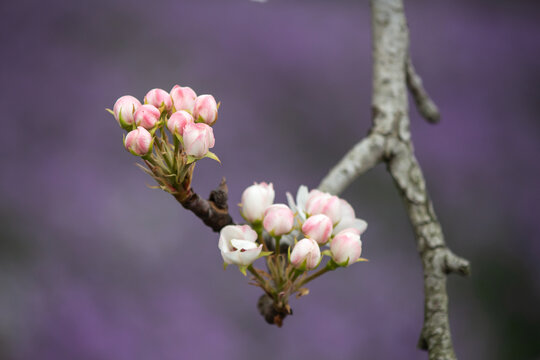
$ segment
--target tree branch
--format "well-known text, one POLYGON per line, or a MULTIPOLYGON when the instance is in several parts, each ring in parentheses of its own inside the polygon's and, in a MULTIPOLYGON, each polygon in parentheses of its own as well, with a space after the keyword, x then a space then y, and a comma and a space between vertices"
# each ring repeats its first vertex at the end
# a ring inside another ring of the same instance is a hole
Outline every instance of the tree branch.
POLYGON ((372 101, 373 125, 369 135, 350 150, 322 181, 318 188, 338 195, 358 176, 372 167, 380 161, 384 161, 403 199, 414 230, 417 246, 423 264, 424 278, 424 322, 418 346, 429 351, 429 360, 456 359, 452 344, 448 318, 448 297, 446 289, 446 275, 453 272, 464 275, 470 274, 469 262, 455 255, 447 248, 440 224, 435 214, 432 203, 428 195, 423 174, 415 157, 409 129, 410 122, 408 114, 407 85, 411 91, 422 115, 431 122, 436 122, 439 117, 438 110, 427 94, 409 58, 409 35, 402 0, 371 0, 373 39, 373 97, 372 101))
POLYGON ((220 185, 216 189, 211 192, 208 200, 203 199, 190 188, 187 196, 180 198, 178 195, 174 197, 181 203, 183 207, 191 211, 204 222, 204 224, 210 227, 213 231, 218 232, 227 225, 235 224, 228 211, 228 189, 225 178, 222 178, 220 185))
POLYGON ((425 89, 421 77, 417 73, 415 69, 410 56, 407 59, 406 66, 407 84, 415 102, 419 112, 429 123, 437 123, 440 119, 440 113, 438 108, 425 89))
POLYGON ((378 134, 370 134, 351 149, 337 165, 333 167, 325 178, 320 182, 319 189, 322 191, 337 194, 341 193, 356 178, 370 169, 382 161, 384 146, 384 137, 378 134))

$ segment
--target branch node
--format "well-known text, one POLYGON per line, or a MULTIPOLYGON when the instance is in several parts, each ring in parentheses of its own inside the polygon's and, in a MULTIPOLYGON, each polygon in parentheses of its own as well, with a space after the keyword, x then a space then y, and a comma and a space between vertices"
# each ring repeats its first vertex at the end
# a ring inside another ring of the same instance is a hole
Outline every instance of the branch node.
POLYGON ((423 328, 419 338, 417 345, 418 348, 422 350, 428 350, 428 344, 426 339, 423 333, 423 328))
POLYGON ((227 210, 228 208, 228 188, 225 177, 223 177, 218 187, 210 192, 209 201, 214 203, 216 207, 220 209, 227 210))
POLYGON ((209 200, 202 199, 191 187, 188 191, 186 196, 181 198, 178 194, 175 197, 181 204, 185 208, 191 211, 204 222, 204 224, 210 227, 213 231, 218 232, 224 227, 228 225, 234 224, 233 220, 228 211, 228 207, 227 203, 228 197, 228 191, 225 178, 222 178, 219 186, 210 193, 209 200))
POLYGON ((448 274, 452 273, 456 273, 463 276, 469 276, 471 273, 470 265, 469 261, 456 255, 449 250, 447 250, 445 260, 445 273, 448 274))

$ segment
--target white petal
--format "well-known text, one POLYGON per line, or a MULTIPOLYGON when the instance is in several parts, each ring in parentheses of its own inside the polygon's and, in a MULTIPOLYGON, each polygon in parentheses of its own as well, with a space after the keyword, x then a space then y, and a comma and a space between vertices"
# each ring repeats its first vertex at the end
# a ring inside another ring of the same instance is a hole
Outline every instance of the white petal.
POLYGON ((230 241, 230 242, 233 247, 239 250, 248 250, 252 249, 257 248, 257 244, 253 242, 246 240, 234 239, 230 241))
POLYGON ((238 226, 240 229, 242 233, 242 237, 239 237, 239 239, 242 239, 248 241, 255 242, 258 238, 256 231, 255 231, 248 225, 241 225, 243 226, 238 226))
POLYGON ((339 222, 332 232, 334 235, 345 229, 350 228, 354 228, 358 230, 360 236, 367 228, 367 222, 363 220, 358 218, 354 219, 346 218, 339 222))
POLYGON ((262 244, 259 247, 241 252, 242 251, 236 251, 225 253, 222 252, 222 256, 225 262, 229 264, 244 265, 249 265, 256 260, 260 253, 262 249, 262 244))
POLYGON ((305 211, 305 205, 307 201, 309 193, 308 190, 307 186, 303 185, 302 184, 299 188, 297 195, 297 204, 298 208, 304 211, 305 211))
POLYGON ((297 212, 297 208, 294 200, 292 196, 288 191, 286 194, 286 195, 289 207, 290 207, 293 212, 297 212))
POLYGON ((236 238, 237 239, 244 239, 243 232, 240 227, 241 226, 231 225, 226 225, 220 232, 220 237, 224 237, 227 241, 229 241, 236 238))
POLYGON ((341 218, 342 220, 346 218, 354 219, 355 217, 355 212, 353 208, 346 200, 342 199, 340 199, 340 206, 341 218))

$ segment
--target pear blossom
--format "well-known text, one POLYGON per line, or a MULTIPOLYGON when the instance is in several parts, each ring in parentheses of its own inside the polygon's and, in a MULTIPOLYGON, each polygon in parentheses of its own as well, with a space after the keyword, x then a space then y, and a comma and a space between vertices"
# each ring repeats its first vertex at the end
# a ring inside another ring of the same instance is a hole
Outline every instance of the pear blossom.
POLYGON ((356 218, 355 212, 351 205, 346 201, 340 198, 340 220, 333 230, 333 234, 336 234, 346 229, 353 229, 360 236, 367 228, 367 222, 362 219, 356 218))
POLYGON ((151 151, 153 140, 152 136, 144 127, 140 126, 138 128, 129 132, 126 136, 124 142, 124 146, 133 154, 138 156, 142 156, 146 155, 151 151))
POLYGON ((152 105, 159 109, 163 106, 166 112, 170 112, 172 109, 172 100, 170 94, 162 89, 156 88, 151 90, 145 95, 144 99, 146 104, 152 105))
POLYGON ((306 220, 307 215, 305 210, 305 206, 307 199, 309 195, 307 186, 301 185, 297 192, 296 201, 294 200, 292 195, 288 192, 286 194, 289 206, 292 210, 297 216, 297 220, 301 228, 302 223, 306 220))
POLYGON ((310 270, 316 268, 320 262, 321 256, 320 250, 319 246, 315 240, 307 238, 305 238, 296 243, 293 249, 290 256, 290 261, 292 265, 296 268, 301 268, 305 261, 305 270, 310 270))
POLYGON ((357 261, 361 255, 362 249, 362 243, 359 236, 356 232, 352 231, 342 231, 335 236, 331 242, 330 249, 332 253, 332 257, 335 262, 339 264, 346 264, 345 267, 357 261))
POLYGON ((209 149, 213 147, 215 143, 215 141, 212 128, 204 123, 187 123, 184 128, 183 133, 183 138, 185 150, 187 155, 190 155, 196 158, 202 158, 208 153, 209 149))
POLYGON ((313 215, 317 213, 322 209, 321 213, 330 217, 334 225, 332 234, 336 234, 341 231, 348 228, 354 228, 359 235, 367 229, 367 222, 361 219, 356 218, 354 210, 348 202, 342 199, 336 197, 332 198, 330 194, 322 192, 316 189, 309 192, 305 185, 301 185, 298 190, 295 202, 291 193, 287 193, 287 197, 289 206, 297 216, 297 220, 300 226, 305 222, 309 215, 313 215))
POLYGON ((129 95, 126 95, 119 98, 115 103, 113 109, 114 116, 122 128, 126 129, 130 128, 134 122, 134 113, 141 105, 140 101, 134 97, 129 95))
POLYGON ((331 219, 327 216, 323 214, 318 214, 308 218, 302 226, 302 231, 306 237, 310 238, 314 240, 319 244, 325 244, 328 240, 332 232, 333 226, 331 219))
POLYGON ((262 250, 262 245, 257 245, 256 241, 258 237, 257 233, 248 225, 228 225, 221 229, 218 245, 224 262, 228 264, 233 264, 241 266, 247 266, 254 262, 259 256, 262 250))
POLYGON ((137 126, 141 126, 148 130, 153 129, 156 125, 159 120, 160 116, 160 111, 155 106, 148 104, 140 106, 134 114, 135 122, 137 126))
POLYGON ((293 229, 294 221, 294 215, 290 208, 283 204, 275 204, 270 206, 266 209, 264 213, 263 226, 267 232, 274 236, 280 236, 289 233, 293 229))
POLYGON ((212 126, 216 122, 218 114, 217 104, 216 101, 212 95, 204 94, 206 95, 201 95, 196 98, 194 106, 193 115, 196 121, 204 122, 208 125, 212 126))
POLYGON ((260 182, 262 183, 255 183, 244 190, 241 200, 241 214, 247 221, 253 223, 258 221, 262 221, 265 210, 274 202, 275 194, 272 183, 260 182))
POLYGON ((172 99, 174 107, 177 111, 184 110, 192 114, 194 109, 195 103, 197 96, 195 92, 189 87, 182 87, 179 85, 175 85, 170 92, 170 95, 172 99))
POLYGON ((194 123, 194 120, 192 116, 188 111, 181 110, 172 114, 167 121, 167 126, 169 130, 172 134, 176 133, 183 136, 185 126, 189 123, 194 123))
POLYGON ((341 205, 340 200, 338 197, 315 189, 310 192, 308 198, 306 202, 306 212, 308 215, 325 214, 331 219, 333 224, 337 224, 341 219, 341 205))

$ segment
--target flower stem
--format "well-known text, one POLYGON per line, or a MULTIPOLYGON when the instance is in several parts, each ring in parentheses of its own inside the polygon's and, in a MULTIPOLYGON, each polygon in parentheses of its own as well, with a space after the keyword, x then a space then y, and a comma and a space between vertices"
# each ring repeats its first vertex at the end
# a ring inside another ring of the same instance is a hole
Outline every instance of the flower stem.
POLYGON ((249 265, 247 269, 258 279, 261 284, 261 285, 265 285, 266 282, 265 281, 258 273, 256 269, 254 268, 252 264, 250 265, 249 265))
POLYGON ((314 273, 307 277, 297 285, 297 289, 301 287, 307 283, 313 280, 329 271, 334 270, 327 266, 324 267, 324 268, 314 273))

